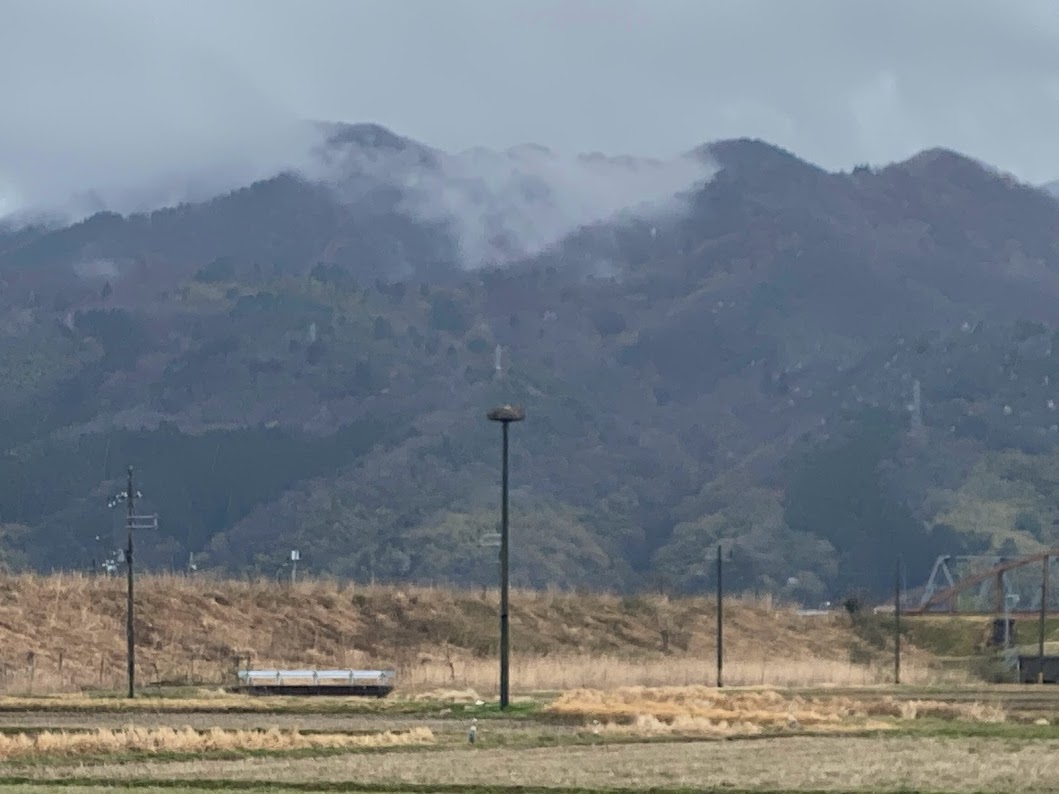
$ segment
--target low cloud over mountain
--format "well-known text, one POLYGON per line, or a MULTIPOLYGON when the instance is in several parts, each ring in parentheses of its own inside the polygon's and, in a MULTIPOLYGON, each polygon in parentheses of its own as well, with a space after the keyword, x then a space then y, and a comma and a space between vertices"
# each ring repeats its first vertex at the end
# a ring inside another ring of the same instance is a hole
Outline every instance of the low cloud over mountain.
POLYGON ((685 206, 686 193, 702 185, 716 170, 710 159, 699 152, 667 160, 594 154, 569 157, 533 144, 497 151, 479 147, 454 154, 430 149, 371 125, 334 128, 330 147, 317 166, 306 172, 332 185, 345 201, 356 204, 383 186, 401 195, 397 209, 424 223, 447 225, 457 237, 460 263, 467 268, 504 264, 538 254, 579 228, 624 214, 642 217, 671 213, 685 206))

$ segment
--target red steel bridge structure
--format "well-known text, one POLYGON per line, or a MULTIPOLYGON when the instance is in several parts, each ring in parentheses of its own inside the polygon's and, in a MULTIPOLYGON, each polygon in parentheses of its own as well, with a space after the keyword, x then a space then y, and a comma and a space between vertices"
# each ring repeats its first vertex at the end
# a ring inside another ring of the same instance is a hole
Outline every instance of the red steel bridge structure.
POLYGON ((908 605, 901 610, 908 615, 949 614, 1010 616, 1015 617, 1040 614, 1043 606, 1046 613, 1059 612, 1059 604, 1050 591, 1051 569, 1059 560, 1059 546, 1018 557, 1008 558, 992 555, 940 556, 936 560, 918 606, 908 605))

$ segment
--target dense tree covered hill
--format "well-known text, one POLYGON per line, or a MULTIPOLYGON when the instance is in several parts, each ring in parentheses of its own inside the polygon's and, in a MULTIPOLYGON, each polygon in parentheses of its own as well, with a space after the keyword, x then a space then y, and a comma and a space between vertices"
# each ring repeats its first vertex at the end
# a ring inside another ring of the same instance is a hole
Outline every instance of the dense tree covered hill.
POLYGON ((193 552, 199 565, 274 575, 292 547, 314 570, 364 578, 493 582, 496 551, 481 541, 496 525, 498 432, 483 415, 498 400, 522 401, 529 416, 513 435, 514 578, 522 583, 695 590, 709 585, 708 557, 722 538, 732 546, 732 583, 813 601, 858 588, 884 589, 898 551, 918 577, 938 553, 1055 543, 1058 419, 1059 202, 955 153, 934 150, 883 168, 831 174, 761 141, 724 141, 694 152, 717 172, 664 206, 585 225, 539 253, 499 267, 466 268, 453 227, 406 213, 399 189, 343 160, 343 144, 394 151, 418 168, 435 168, 439 153, 371 126, 331 129, 329 163, 342 178, 283 175, 204 203, 128 217, 102 213, 70 227, 35 226, 0 230, 0 545, 10 566, 84 566, 109 554, 120 519, 104 506, 129 462, 140 472, 145 509, 159 510, 162 529, 144 542, 144 560, 155 567, 182 566, 193 552))

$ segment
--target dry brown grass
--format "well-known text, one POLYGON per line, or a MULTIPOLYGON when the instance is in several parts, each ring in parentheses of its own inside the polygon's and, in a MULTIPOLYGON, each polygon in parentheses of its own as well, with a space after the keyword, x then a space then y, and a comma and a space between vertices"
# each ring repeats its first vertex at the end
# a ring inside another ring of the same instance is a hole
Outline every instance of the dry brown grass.
MULTIPOLYGON (((516 656, 511 663, 512 682, 521 691, 562 691, 578 688, 604 689, 632 686, 686 686, 715 681, 715 665, 709 660, 688 656, 649 658, 557 654, 546 656, 516 656)), ((732 660, 725 663, 725 685, 738 686, 809 687, 816 686, 867 686, 890 683, 893 679, 892 663, 855 664, 847 660, 823 658, 792 658, 781 656, 756 660, 732 660)), ((494 692, 497 685, 497 662, 493 659, 456 659, 454 663, 455 679, 448 669, 432 665, 420 665, 409 671, 403 682, 416 690, 440 690, 455 681, 477 692, 494 692)), ((964 683, 967 675, 960 673, 947 673, 931 667, 920 658, 908 660, 901 671, 905 684, 964 683)))
MULTIPOLYGON (((139 579, 137 591, 138 679, 142 682, 230 682, 236 656, 249 656, 257 666, 392 666, 398 670, 402 690, 473 688, 484 693, 496 692, 497 592, 414 587, 368 587, 342 582, 305 580, 294 586, 268 581, 241 581, 150 574, 139 579)), ((671 599, 660 596, 621 597, 601 594, 517 591, 512 594, 513 687, 522 691, 631 685, 686 684, 710 680, 714 645, 713 607, 707 599, 671 599)), ((68 574, 45 575, 0 576, 0 693, 70 692, 82 688, 120 688, 124 679, 124 580, 68 574)), ((732 599, 726 612, 727 680, 733 684, 811 685, 876 683, 889 675, 883 667, 850 664, 849 659, 879 655, 852 633, 847 616, 804 617, 767 601, 732 599)), ((910 649, 904 670, 910 682, 931 677, 924 655, 910 649)))
POLYGON ((830 728, 848 725, 881 727, 882 723, 872 718, 887 717, 898 721, 930 717, 939 719, 984 722, 1003 722, 1007 716, 1000 706, 978 703, 949 703, 925 700, 897 701, 892 698, 853 698, 838 696, 803 697, 773 690, 757 691, 718 690, 706 687, 634 687, 606 691, 578 690, 565 693, 544 709, 548 713, 594 723, 600 730, 636 733, 678 732, 697 734, 752 734, 779 728, 800 730, 825 726, 830 728))
MULTIPOLYGON (((66 692, 37 696, 0 696, 0 709, 7 712, 34 712, 43 714, 51 712, 69 713, 73 712, 122 714, 143 712, 152 713, 183 713, 206 712, 223 715, 226 711, 240 712, 272 713, 277 710, 276 700, 267 698, 256 698, 237 694, 221 693, 209 696, 176 697, 160 699, 140 698, 131 701, 123 698, 103 698, 77 693, 66 692)), ((314 703, 320 703, 322 699, 314 698, 314 703)), ((280 703, 292 703, 285 699, 280 703)))
POLYGON ((202 753, 214 751, 285 751, 305 749, 366 748, 430 744, 435 740, 430 728, 418 726, 402 732, 387 732, 362 735, 338 734, 303 734, 295 730, 226 730, 216 727, 205 731, 196 731, 188 727, 178 729, 167 727, 147 728, 130 726, 119 730, 103 728, 88 733, 44 732, 32 734, 0 734, 0 760, 38 756, 69 756, 138 753, 202 753))
MULTIPOLYGON (((377 714, 318 714, 263 712, 240 713, 140 711, 134 712, 53 712, 36 710, 0 714, 0 728, 5 732, 45 730, 80 732, 106 728, 119 731, 132 725, 148 728, 168 727, 176 729, 190 727, 199 730, 222 728, 230 730, 303 730, 310 729, 315 733, 370 733, 384 730, 399 731, 418 726, 429 727, 437 735, 444 730, 462 735, 466 727, 463 721, 436 715, 425 717, 420 716, 388 714, 381 717, 377 714)), ((530 722, 510 721, 512 728, 525 728, 530 722)), ((571 731, 580 729, 570 725, 571 731)))
MULTIPOLYGON (((638 715, 632 723, 607 722, 588 727, 596 734, 644 737, 674 735, 686 737, 746 737, 759 735, 768 730, 774 731, 786 727, 779 718, 770 725, 743 720, 731 721, 725 720, 715 721, 702 717, 678 716, 670 720, 661 720, 649 715, 638 715)), ((800 732, 836 734, 869 731, 881 731, 894 730, 897 726, 891 722, 869 719, 850 723, 836 721, 824 721, 805 725, 799 724, 796 730, 800 732)))
POLYGON ((354 781, 361 785, 417 785, 428 791, 430 786, 507 786, 639 790, 655 787, 700 790, 839 791, 1054 792, 1059 775, 1059 740, 1042 740, 1019 743, 1006 739, 952 739, 921 737, 796 736, 684 743, 651 743, 530 749, 490 747, 488 735, 483 732, 480 746, 470 753, 464 748, 432 751, 427 759, 417 753, 352 754, 333 757, 322 763, 317 759, 266 758, 237 761, 209 761, 39 768, 28 773, 46 779, 93 777, 116 785, 129 778, 171 781, 209 779, 270 781, 273 786, 289 781, 301 784, 354 781))

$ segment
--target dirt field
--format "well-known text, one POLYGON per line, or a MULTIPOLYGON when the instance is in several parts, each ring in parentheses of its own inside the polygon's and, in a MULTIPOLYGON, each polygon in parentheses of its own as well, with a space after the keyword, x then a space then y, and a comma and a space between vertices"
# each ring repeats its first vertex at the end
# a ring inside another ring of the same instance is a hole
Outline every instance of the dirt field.
POLYGON ((574 788, 591 790, 662 788, 794 791, 1010 791, 1015 780, 1019 791, 1055 791, 1059 775, 1059 740, 1015 743, 1008 739, 794 736, 773 739, 676 743, 651 743, 554 748, 447 750, 429 752, 429 763, 421 752, 362 753, 331 757, 324 763, 312 758, 273 758, 226 761, 145 762, 31 769, 30 775, 42 780, 93 779, 112 782, 161 780, 265 782, 298 784, 355 782, 362 787, 377 784, 382 788, 445 786, 501 790, 507 787, 574 788))
POLYGON ((585 794, 621 790, 831 791, 924 792, 1011 791, 1056 791, 1059 778, 1059 731, 1044 714, 1059 714, 1059 687, 983 688, 933 692, 876 688, 805 692, 694 687, 571 692, 526 703, 504 716, 488 705, 453 708, 452 702, 428 701, 422 714, 357 713, 358 702, 348 702, 349 713, 113 713, 101 702, 96 712, 3 712, 0 724, 0 791, 101 793, 102 784, 144 791, 197 792, 225 790, 285 792, 380 791, 425 794, 432 791, 508 794, 534 789, 585 794), (478 714, 476 744, 467 742, 467 730, 478 714))

